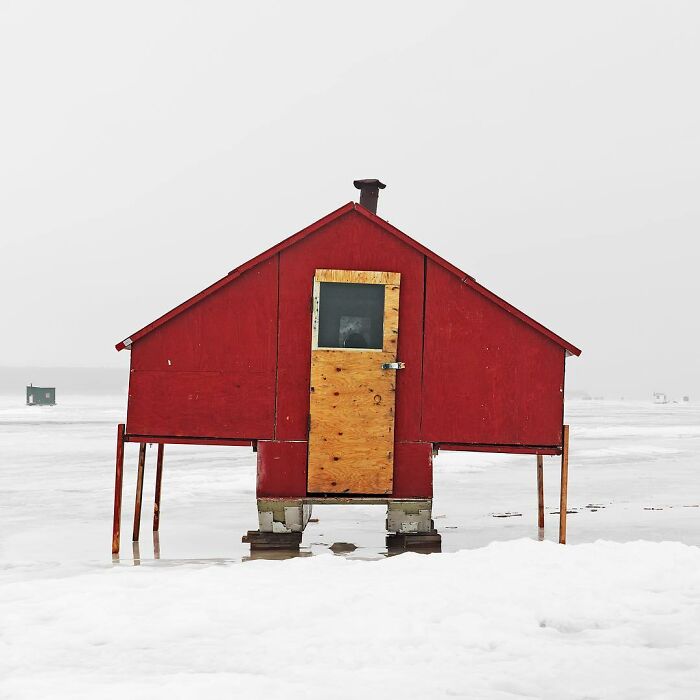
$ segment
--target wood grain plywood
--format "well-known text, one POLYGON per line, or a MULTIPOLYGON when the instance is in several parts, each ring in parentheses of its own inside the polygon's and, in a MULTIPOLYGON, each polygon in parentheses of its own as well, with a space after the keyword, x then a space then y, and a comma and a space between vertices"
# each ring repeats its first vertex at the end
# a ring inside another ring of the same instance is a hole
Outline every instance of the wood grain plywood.
POLYGON ((348 352, 322 349, 314 351, 311 370, 311 391, 310 400, 311 418, 309 438, 308 491, 312 493, 342 493, 383 494, 392 492, 393 472, 395 372, 378 369, 382 362, 394 361, 390 353, 348 352))
POLYGON ((383 351, 388 354, 394 359, 383 360, 383 362, 392 362, 396 359, 397 353, 399 326, 399 305, 400 287, 398 283, 390 283, 385 286, 384 330, 384 338, 383 351))
POLYGON ((342 270, 327 269, 317 269, 315 275, 316 282, 349 282, 369 284, 400 284, 400 273, 376 271, 342 270))
MULTIPOLYGON (((394 452, 394 428, 396 385, 396 370, 382 370, 382 364, 396 361, 398 335, 400 286, 395 283, 385 284, 383 343, 382 350, 313 349, 311 361, 310 409, 308 476, 308 492, 314 493, 388 494, 392 492, 394 452)), ((357 281, 358 272, 336 277, 332 281, 357 281)))

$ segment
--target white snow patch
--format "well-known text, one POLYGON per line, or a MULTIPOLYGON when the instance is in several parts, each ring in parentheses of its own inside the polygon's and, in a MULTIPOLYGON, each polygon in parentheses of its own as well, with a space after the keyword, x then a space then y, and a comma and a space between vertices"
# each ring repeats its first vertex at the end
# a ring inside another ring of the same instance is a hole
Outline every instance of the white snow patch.
MULTIPOLYGON (((53 409, 24 408, 23 397, 0 397, 0 699, 9 698, 323 698, 534 698, 697 699, 700 695, 700 627, 699 548, 700 486, 700 407, 622 402, 567 402, 567 420, 571 425, 569 546, 522 540, 538 536, 533 456, 441 452, 435 461, 435 520, 444 540, 443 555, 384 557, 384 509, 379 506, 322 506, 304 534, 303 554, 319 555, 287 561, 240 561, 249 553, 240 536, 258 523, 254 497, 255 455, 247 448, 167 446, 158 562, 150 527, 155 450, 148 448, 140 552, 130 545, 137 447, 127 444, 122 529, 122 564, 114 567, 109 560, 116 423, 124 418, 124 398, 66 397, 53 409), (600 541, 600 537, 630 542, 621 545, 600 541), (502 513, 522 513, 521 517, 493 518, 502 513), (515 541, 478 547, 503 538, 515 541)), ((546 538, 557 538, 560 459, 548 456, 544 464, 546 538)))
POLYGON ((116 567, 69 576, 4 583, 0 597, 0 696, 13 698, 190 698, 195 696, 261 698, 435 698, 455 696, 473 698, 696 698, 700 696, 700 549, 678 543, 597 543, 564 547, 553 543, 520 540, 447 555, 408 554, 376 562, 360 562, 328 555, 280 562, 260 561, 222 565, 116 567))

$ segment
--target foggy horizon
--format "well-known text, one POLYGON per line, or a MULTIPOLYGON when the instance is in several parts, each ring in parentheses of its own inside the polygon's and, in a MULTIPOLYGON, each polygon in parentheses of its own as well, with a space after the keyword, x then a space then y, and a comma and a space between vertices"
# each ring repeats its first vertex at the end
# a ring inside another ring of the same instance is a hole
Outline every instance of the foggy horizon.
POLYGON ((700 7, 691 3, 589 3, 582 7, 557 3, 442 4, 428 11, 419 3, 355 3, 349 11, 321 3, 257 6, 148 4, 139 7, 139 22, 110 6, 75 3, 60 6, 24 4, 0 8, 0 58, 7 69, 0 78, 6 105, 0 115, 0 230, 0 289, 6 301, 0 367, 122 368, 127 382, 129 353, 117 353, 113 345, 266 249, 358 196, 352 179, 376 176, 388 185, 379 198, 378 214, 583 351, 566 362, 566 388, 609 397, 650 398, 653 391, 694 398, 700 395, 700 367, 696 351, 700 330, 690 305, 700 294, 697 260, 700 217, 700 98, 693 86, 700 61, 700 7))

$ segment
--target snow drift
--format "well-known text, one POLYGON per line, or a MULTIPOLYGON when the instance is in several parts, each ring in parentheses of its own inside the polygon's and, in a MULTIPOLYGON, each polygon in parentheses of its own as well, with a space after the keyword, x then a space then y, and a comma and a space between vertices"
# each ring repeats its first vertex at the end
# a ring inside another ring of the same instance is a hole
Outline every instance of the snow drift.
POLYGON ((431 555, 408 554, 370 563, 327 555, 301 559, 225 564, 116 566, 19 581, 8 567, 0 593, 0 696, 16 698, 190 698, 194 696, 260 698, 516 698, 700 698, 700 549, 678 543, 597 543, 563 547, 549 542, 519 540, 451 554, 431 555))

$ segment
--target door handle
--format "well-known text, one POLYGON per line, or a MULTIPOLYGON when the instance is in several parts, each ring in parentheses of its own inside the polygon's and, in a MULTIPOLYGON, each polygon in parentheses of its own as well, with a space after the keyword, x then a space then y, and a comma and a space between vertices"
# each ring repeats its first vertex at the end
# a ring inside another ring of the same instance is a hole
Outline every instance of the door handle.
POLYGON ((405 369, 405 363, 401 362, 392 362, 390 363, 383 363, 381 367, 384 370, 389 370, 391 369, 396 370, 405 369))

